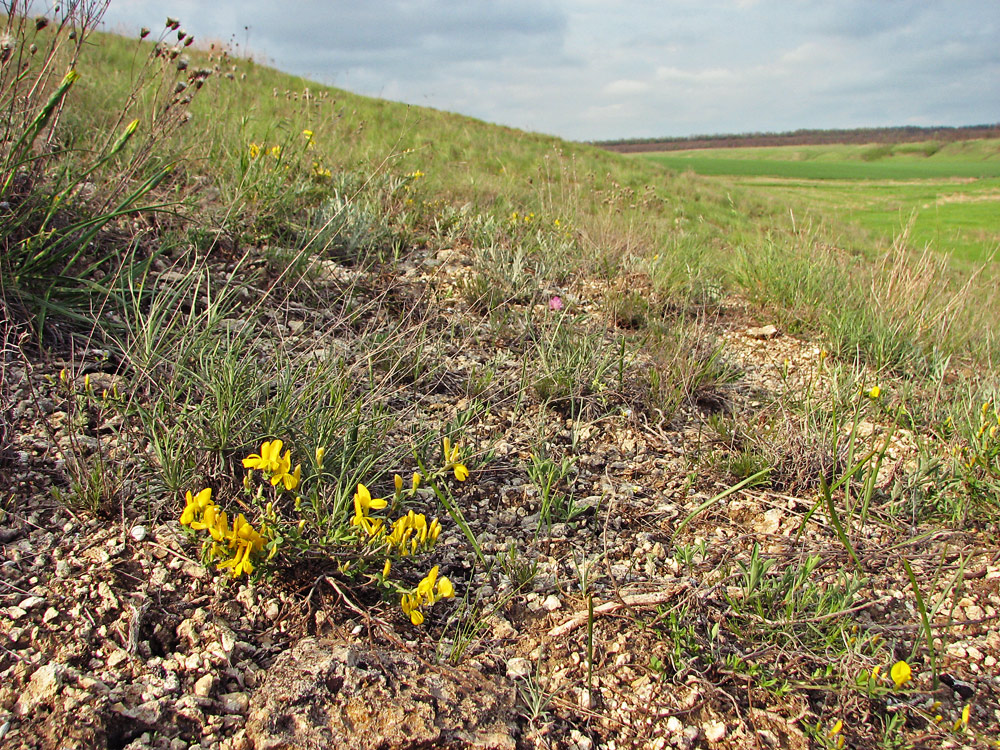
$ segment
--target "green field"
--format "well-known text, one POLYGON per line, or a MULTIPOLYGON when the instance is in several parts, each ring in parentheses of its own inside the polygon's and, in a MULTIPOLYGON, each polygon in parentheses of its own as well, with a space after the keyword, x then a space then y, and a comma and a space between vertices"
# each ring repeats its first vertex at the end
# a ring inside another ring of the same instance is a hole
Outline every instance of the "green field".
POLYGON ((907 230, 910 244, 919 248, 927 246, 950 254, 961 266, 991 259, 1000 242, 1000 140, 959 141, 944 145, 934 142, 887 145, 841 145, 719 149, 643 154, 642 158, 677 171, 688 171, 762 191, 816 221, 838 220, 858 227, 889 243, 907 230))

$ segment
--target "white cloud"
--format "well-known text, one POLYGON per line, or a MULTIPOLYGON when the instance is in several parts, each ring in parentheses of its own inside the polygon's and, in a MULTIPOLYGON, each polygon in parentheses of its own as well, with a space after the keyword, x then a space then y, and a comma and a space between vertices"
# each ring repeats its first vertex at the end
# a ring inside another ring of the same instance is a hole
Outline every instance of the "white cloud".
POLYGON ((620 79, 605 85, 602 90, 603 93, 610 96, 629 96, 643 93, 647 91, 650 87, 647 82, 627 79, 620 79))
POLYGON ((456 111, 505 124, 582 139, 927 122, 942 124, 1000 122, 1000 4, 994 0, 954 0, 940 4, 914 0, 839 0, 835 3, 789 2, 782 0, 441 0, 304 0, 294 3, 253 0, 113 0, 107 18, 110 25, 159 26, 169 12, 197 36, 230 39, 261 52, 281 68, 358 91, 456 111))

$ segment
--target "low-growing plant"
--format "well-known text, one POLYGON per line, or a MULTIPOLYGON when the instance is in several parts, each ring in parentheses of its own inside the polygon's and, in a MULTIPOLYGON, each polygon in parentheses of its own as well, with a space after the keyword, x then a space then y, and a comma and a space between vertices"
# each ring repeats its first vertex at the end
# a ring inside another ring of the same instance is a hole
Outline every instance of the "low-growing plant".
POLYGON ((412 509, 402 514, 403 503, 414 499, 424 481, 436 486, 450 473, 459 482, 467 481, 470 472, 459 459, 460 448, 444 438, 441 467, 426 475, 414 472, 408 484, 396 473, 392 498, 375 498, 364 483, 357 483, 352 499, 353 516, 337 512, 339 491, 331 499, 324 490, 326 449, 317 447, 312 468, 304 474, 301 462, 292 467, 291 450, 279 439, 262 442, 260 452, 244 457, 243 499, 240 504, 257 512, 256 524, 238 512, 230 522, 227 512, 213 500, 211 487, 194 494, 187 492, 185 506, 180 516, 180 524, 208 534, 202 549, 203 560, 235 578, 252 575, 259 566, 277 559, 292 565, 297 558, 319 552, 336 563, 338 572, 355 580, 363 580, 398 598, 400 607, 414 625, 423 624, 426 610, 439 600, 454 597, 455 589, 449 578, 440 576, 437 564, 413 587, 391 576, 393 567, 432 551, 442 530, 440 522, 412 509), (393 522, 378 512, 399 513, 393 522), (332 504, 334 512, 325 512, 332 504))

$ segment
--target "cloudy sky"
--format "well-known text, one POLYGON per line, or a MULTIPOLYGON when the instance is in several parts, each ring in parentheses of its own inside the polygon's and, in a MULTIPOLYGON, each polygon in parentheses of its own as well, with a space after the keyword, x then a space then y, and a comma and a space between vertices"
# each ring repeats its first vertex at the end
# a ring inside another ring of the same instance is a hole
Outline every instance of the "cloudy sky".
POLYGON ((355 92, 462 113, 489 121, 578 140, 890 125, 962 125, 1000 122, 1000 0, 335 0, 112 0, 104 21, 107 28, 130 33, 144 25, 159 29, 168 14, 180 19, 185 29, 200 39, 233 40, 279 68, 355 92))

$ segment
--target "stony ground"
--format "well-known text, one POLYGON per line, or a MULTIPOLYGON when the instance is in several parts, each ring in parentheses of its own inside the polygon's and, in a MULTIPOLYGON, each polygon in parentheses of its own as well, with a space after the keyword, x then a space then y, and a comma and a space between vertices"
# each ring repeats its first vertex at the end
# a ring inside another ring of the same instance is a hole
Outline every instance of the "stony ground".
MULTIPOLYGON (((781 484, 735 491, 685 522, 693 510, 733 484, 706 471, 708 456, 726 447, 710 419, 720 408, 750 424, 764 406, 820 381, 818 346, 771 328, 733 299, 715 325, 741 375, 708 405, 691 404, 669 425, 617 407, 576 422, 537 403, 493 410, 467 427, 467 441, 492 453, 459 498, 486 556, 498 562, 485 571, 452 524, 443 533, 435 559, 460 590, 458 600, 436 605, 424 628, 413 628, 393 602, 381 602, 319 565, 279 569, 255 581, 232 583, 199 563, 197 542, 176 523, 181 497, 145 509, 125 503, 95 511, 57 501, 51 489, 66 487, 64 463, 82 450, 58 387, 62 367, 115 381, 96 364, 51 355, 8 364, 7 382, 15 384, 13 460, 0 481, 0 733, 3 748, 223 748, 347 747, 616 748, 801 748, 825 746, 805 728, 841 717, 847 747, 875 747, 885 739, 878 722, 895 713, 907 718, 893 738, 905 747, 981 746, 1000 729, 999 554, 990 530, 930 531, 875 518, 860 532, 855 545, 866 577, 849 611, 829 616, 853 618, 857 638, 878 637, 903 659, 921 634, 911 588, 897 560, 905 554, 920 580, 952 582, 937 614, 938 670, 959 681, 933 689, 927 663, 915 670, 912 691, 865 696, 842 687, 838 670, 860 674, 887 667, 884 650, 845 666, 831 645, 829 662, 781 634, 755 643, 750 633, 782 632, 784 615, 740 610, 739 572, 754 550, 779 562, 821 556, 811 578, 839 587, 851 562, 824 514, 811 513, 817 498, 809 467, 789 459, 781 484), (543 443, 578 456, 570 487, 580 513, 540 531, 538 489, 527 481, 522 462, 543 443), (973 734, 948 731, 968 703, 973 734), (800 676, 825 671, 832 676, 805 684, 800 676)), ((520 358, 484 343, 444 353, 449 372, 491 360, 502 373, 521 371, 520 358)), ((408 283, 445 285, 464 268, 460 251, 450 251, 412 263, 408 283)), ((444 390, 420 405, 426 423, 442 423, 463 408, 462 397, 444 390)), ((898 433, 881 481, 887 486, 912 457, 912 439, 898 433)), ((556 291, 581 310, 599 307, 602 298, 583 285, 556 291)), ((461 300, 440 294, 436 315, 447 316, 461 300)), ((114 425, 96 425, 91 441, 112 433, 114 425)), ((884 426, 870 421, 862 432, 876 436, 884 426)), ((433 511, 433 495, 420 496, 433 511)))

